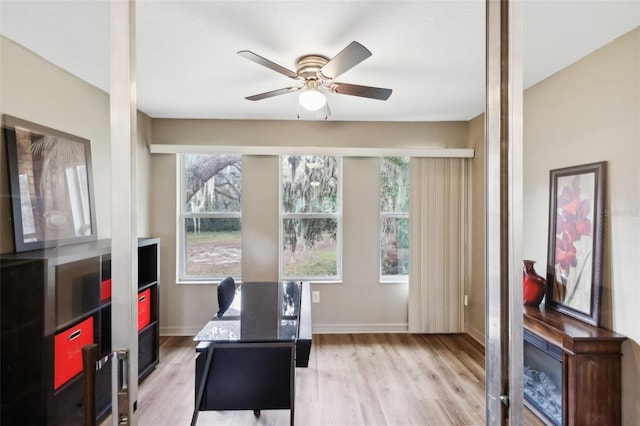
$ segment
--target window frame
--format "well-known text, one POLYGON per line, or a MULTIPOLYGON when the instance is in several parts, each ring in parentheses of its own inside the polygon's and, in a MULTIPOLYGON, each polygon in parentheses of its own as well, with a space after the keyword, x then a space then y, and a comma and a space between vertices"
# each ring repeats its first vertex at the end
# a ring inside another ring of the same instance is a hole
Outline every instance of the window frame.
MULTIPOLYGON (((406 219, 409 223, 410 197, 410 187, 407 192, 409 198, 406 212, 382 212, 382 192, 381 177, 383 161, 386 158, 403 157, 401 156, 382 156, 378 158, 380 163, 378 175, 379 183, 378 199, 379 203, 378 250, 378 255, 379 271, 378 269, 379 281, 382 284, 393 284, 397 283, 402 284, 407 284, 409 280, 409 274, 397 275, 383 275, 383 254, 382 250, 383 236, 383 229, 382 225, 385 218, 394 219, 406 219)), ((408 170, 407 181, 407 185, 410 185, 410 157, 406 157, 408 170)))
POLYGON ((278 275, 280 281, 307 281, 315 283, 337 283, 342 282, 342 252, 343 200, 343 157, 335 155, 317 154, 282 154, 278 156, 279 160, 279 186, 278 190, 279 234, 278 248, 279 252, 278 259, 278 275), (327 157, 335 157, 337 161, 338 178, 336 209, 336 213, 288 213, 284 212, 283 199, 283 158, 293 156, 307 156, 312 155, 327 157), (336 232, 336 276, 308 276, 288 275, 284 274, 284 228, 283 224, 285 219, 334 219, 337 221, 336 232))
MULTIPOLYGON (((185 228, 187 219, 197 218, 224 219, 239 219, 242 228, 242 206, 239 212, 214 212, 208 213, 204 212, 190 213, 185 211, 185 164, 184 159, 186 155, 207 155, 211 156, 224 155, 237 155, 221 153, 220 154, 206 153, 196 153, 186 152, 177 154, 178 186, 177 194, 176 247, 176 284, 208 284, 217 283, 226 277, 220 276, 199 276, 187 275, 186 271, 187 259, 187 248, 185 228)), ((238 282, 241 280, 241 270, 240 275, 232 277, 238 282)), ((241 251, 240 263, 242 267, 242 251, 241 251)), ((242 247, 242 238, 239 245, 242 247)), ((242 163, 242 156, 240 156, 242 163)))

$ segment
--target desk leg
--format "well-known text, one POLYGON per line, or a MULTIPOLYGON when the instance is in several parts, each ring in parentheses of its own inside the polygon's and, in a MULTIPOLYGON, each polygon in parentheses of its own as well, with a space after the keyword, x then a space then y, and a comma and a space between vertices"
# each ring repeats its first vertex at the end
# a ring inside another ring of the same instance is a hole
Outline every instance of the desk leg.
POLYGON ((212 345, 207 348, 207 353, 206 360, 204 368, 195 403, 194 411, 192 417, 191 426, 196 426, 198 416, 200 409, 202 399, 210 371, 211 363, 214 349, 212 345))

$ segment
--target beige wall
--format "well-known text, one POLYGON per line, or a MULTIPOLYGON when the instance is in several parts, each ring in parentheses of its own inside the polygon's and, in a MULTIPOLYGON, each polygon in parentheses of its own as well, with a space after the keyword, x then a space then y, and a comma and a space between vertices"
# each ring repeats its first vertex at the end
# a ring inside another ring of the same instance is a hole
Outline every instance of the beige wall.
POLYGON ((623 347, 623 424, 635 424, 640 417, 640 399, 637 392, 640 381, 640 286, 637 281, 640 274, 640 29, 636 29, 570 66, 526 91, 524 101, 524 257, 536 260, 538 273, 544 274, 547 250, 549 170, 600 161, 608 161, 605 209, 605 249, 602 309, 602 325, 630 337, 623 347))
MULTIPOLYGON (((91 147, 95 193, 100 195, 96 197, 96 218, 98 226, 98 237, 103 238, 109 237, 111 230, 110 218, 109 145, 109 99, 107 94, 84 82, 65 71, 53 65, 19 45, 5 38, 0 35, 0 88, 0 106, 2 114, 7 114, 42 125, 82 137, 91 141, 91 147)), ((3 197, 2 201, 0 229, 2 244, 2 252, 13 251, 10 199, 3 197)), ((2 160, 0 174, 3 195, 8 193, 6 162, 2 160)), ((6 150, 2 147, 3 156, 6 150)))
MULTIPOLYGON (((91 146, 98 238, 109 238, 111 234, 110 141, 109 96, 101 90, 82 81, 62 69, 51 64, 32 52, 0 35, 0 112, 91 140, 91 146)), ((149 236, 148 214, 149 210, 148 196, 150 165, 150 154, 144 143, 150 140, 150 118, 139 112, 138 156, 138 236, 149 236)), ((13 251, 11 208, 5 147, 0 146, 0 253, 13 251)))
POLYGON ((471 248, 470 270, 468 271, 469 283, 467 291, 468 299, 468 305, 465 309, 465 330, 478 341, 484 344, 485 328, 485 191, 485 150, 484 145, 485 135, 484 114, 469 121, 468 146, 474 149, 475 154, 470 163, 470 207, 471 211, 470 220, 471 248))
POLYGON ((267 146, 322 147, 405 148, 465 148, 466 132, 466 123, 462 122, 350 122, 328 121, 253 121, 231 120, 182 120, 154 119, 153 124, 153 144, 267 146))
MULTIPOLYGON (((370 157, 345 157, 343 163, 344 182, 343 211, 343 280, 340 284, 312 283, 312 289, 320 291, 321 302, 312 306, 315 331, 337 332, 358 331, 405 331, 407 326, 407 284, 379 284, 378 235, 379 229, 378 179, 379 159, 370 157)), ((462 122, 446 123, 384 123, 294 122, 189 120, 156 120, 152 122, 153 144, 219 145, 249 145, 303 147, 330 145, 338 147, 419 148, 464 148, 467 143, 467 124, 462 122)), ((175 155, 153 154, 152 166, 154 183, 152 201, 155 209, 164 213, 152 218, 152 233, 163 238, 162 261, 162 332, 168 334, 193 334, 216 310, 216 286, 203 284, 184 285, 175 283, 176 165, 175 155)), ((242 275, 245 280, 278 280, 278 156, 245 156, 243 160, 243 206, 242 275)))
POLYGON ((279 215, 279 194, 273 190, 279 186, 279 156, 255 156, 243 155, 242 196, 242 256, 243 260, 241 274, 243 280, 250 281, 278 281, 279 241, 278 219, 279 215))
POLYGON ((152 119, 145 114, 138 111, 137 116, 136 170, 137 190, 137 235, 140 237, 149 237, 154 236, 150 230, 150 216, 154 213, 151 207, 150 190, 152 185, 151 174, 151 155, 149 151, 149 147, 152 138, 151 129, 152 119))

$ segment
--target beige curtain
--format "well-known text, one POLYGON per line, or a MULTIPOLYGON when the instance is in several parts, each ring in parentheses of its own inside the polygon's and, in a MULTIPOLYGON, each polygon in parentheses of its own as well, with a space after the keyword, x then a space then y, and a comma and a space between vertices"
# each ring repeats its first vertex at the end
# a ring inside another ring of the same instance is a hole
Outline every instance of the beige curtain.
POLYGON ((410 165, 411 174, 410 189, 410 258, 408 324, 409 333, 456 333, 464 331, 463 303, 464 293, 465 268, 466 178, 466 160, 457 158, 412 158, 410 165))

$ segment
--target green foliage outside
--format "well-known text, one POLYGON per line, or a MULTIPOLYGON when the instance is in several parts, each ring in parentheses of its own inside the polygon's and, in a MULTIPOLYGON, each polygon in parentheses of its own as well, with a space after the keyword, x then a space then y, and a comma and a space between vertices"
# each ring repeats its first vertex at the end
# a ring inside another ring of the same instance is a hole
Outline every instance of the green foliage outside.
POLYGON ((220 232, 202 232, 196 233, 189 229, 186 234, 187 236, 187 243, 188 245, 201 243, 206 242, 211 242, 220 241, 225 242, 238 241, 238 245, 241 237, 241 230, 234 231, 220 232))
POLYGON ((187 218, 185 221, 186 233, 200 233, 223 232, 239 232, 241 228, 241 221, 237 218, 187 218))
POLYGON ((240 231, 234 231, 230 232, 186 232, 186 250, 187 254, 185 271, 188 276, 197 277, 211 277, 240 276, 241 272, 241 235, 240 231))
POLYGON ((409 209, 409 157, 381 157, 380 184, 380 188, 381 212, 394 213, 408 213, 409 209))
POLYGON ((241 184, 242 162, 240 155, 185 154, 183 158, 185 179, 185 213, 208 213, 241 212, 241 200, 242 188, 241 184))
MULTIPOLYGON (((327 214, 329 216, 338 213, 339 169, 339 157, 310 155, 303 156, 282 156, 282 206, 285 214, 303 214, 307 213, 317 215, 327 214)), ((295 252, 298 248, 298 241, 303 241, 306 248, 311 248, 328 233, 335 242, 337 235, 337 221, 331 218, 327 219, 321 219, 317 218, 299 220, 285 219, 283 223, 284 231, 284 244, 287 249, 295 252)))
POLYGON ((381 272, 382 275, 408 275, 409 271, 409 248, 408 219, 392 219, 388 218, 382 222, 395 222, 392 227, 391 225, 384 226, 386 233, 382 233, 381 252, 382 257, 381 272))
POLYGON ((381 253, 381 275, 407 275, 409 268, 409 222, 408 218, 409 206, 409 157, 385 157, 381 159, 380 184, 380 205, 382 218, 381 223, 382 228, 381 253))
MULTIPOLYGON (((313 252, 313 255, 307 257, 297 258, 295 262, 285 265, 284 270, 285 275, 290 276, 298 276, 302 277, 307 276, 333 276, 337 275, 337 263, 335 247, 313 252)), ((288 258, 287 253, 285 253, 285 258, 288 258)))
POLYGON ((186 241, 186 256, 185 275, 189 277, 221 278, 229 275, 241 276, 241 198, 242 190, 241 179, 242 163, 240 155, 185 154, 183 158, 185 179, 185 203, 183 208, 186 215, 184 221, 186 241))

